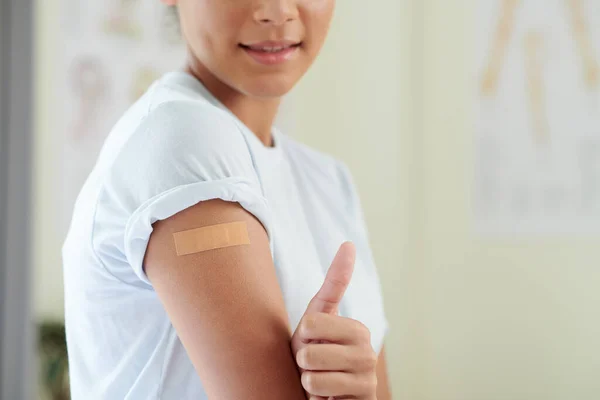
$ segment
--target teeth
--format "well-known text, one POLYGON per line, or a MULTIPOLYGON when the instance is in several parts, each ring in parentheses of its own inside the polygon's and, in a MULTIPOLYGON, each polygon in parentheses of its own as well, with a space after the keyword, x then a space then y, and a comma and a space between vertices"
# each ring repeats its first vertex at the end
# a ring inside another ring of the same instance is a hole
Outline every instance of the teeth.
POLYGON ((284 49, 289 48, 287 47, 266 47, 254 48, 254 47, 251 49, 260 51, 273 53, 281 51, 284 49))

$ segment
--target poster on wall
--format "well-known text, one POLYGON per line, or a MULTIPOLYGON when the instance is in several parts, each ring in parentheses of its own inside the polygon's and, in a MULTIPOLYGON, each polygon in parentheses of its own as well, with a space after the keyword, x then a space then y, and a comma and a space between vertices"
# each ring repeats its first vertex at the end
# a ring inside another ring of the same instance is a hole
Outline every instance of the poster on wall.
POLYGON ((124 111, 139 98, 154 81, 166 72, 182 67, 185 57, 185 47, 181 39, 175 10, 156 1, 148 2, 140 0, 108 0, 103 2, 84 0, 64 0, 62 19, 62 45, 59 51, 58 63, 57 96, 61 100, 56 102, 58 116, 61 157, 61 166, 59 199, 61 216, 61 232, 66 234, 76 198, 93 167, 105 139, 113 126, 124 111))
POLYGON ((600 0, 480 0, 476 18, 476 91, 475 176, 473 190, 473 204, 475 227, 479 234, 520 236, 535 235, 600 235, 600 0))

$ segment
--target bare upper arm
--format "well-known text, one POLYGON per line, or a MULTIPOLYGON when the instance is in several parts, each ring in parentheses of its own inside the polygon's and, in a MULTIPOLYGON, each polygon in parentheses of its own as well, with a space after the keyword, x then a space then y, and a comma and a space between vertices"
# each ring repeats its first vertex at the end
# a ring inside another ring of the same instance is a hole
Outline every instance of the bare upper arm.
POLYGON ((238 204, 212 199, 198 204, 154 225, 144 260, 144 269, 166 310, 202 382, 209 397, 224 400, 277 398, 295 400, 305 399, 298 372, 289 345, 291 334, 284 302, 276 277, 266 232, 260 222, 238 204), (172 233, 206 226, 239 221, 247 222, 251 244, 214 250, 177 257, 172 233))
POLYGON ((378 381, 377 390, 377 400, 392 400, 391 390, 389 382, 385 352, 385 347, 383 347, 379 355, 377 366, 377 377, 378 381))

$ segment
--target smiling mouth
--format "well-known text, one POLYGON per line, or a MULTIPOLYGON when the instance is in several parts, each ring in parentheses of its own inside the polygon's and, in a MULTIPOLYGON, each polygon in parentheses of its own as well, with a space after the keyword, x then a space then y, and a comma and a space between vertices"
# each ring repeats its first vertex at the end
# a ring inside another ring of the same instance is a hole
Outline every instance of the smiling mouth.
POLYGON ((279 41, 265 41, 248 44, 239 44, 240 48, 256 63, 266 66, 271 66, 284 65, 298 58, 302 46, 302 42, 297 42, 289 40, 283 40, 279 41))
POLYGON ((297 48, 302 46, 302 42, 292 44, 267 44, 245 45, 240 43, 239 46, 244 49, 249 50, 256 52, 271 53, 278 53, 286 51, 290 49, 297 48))

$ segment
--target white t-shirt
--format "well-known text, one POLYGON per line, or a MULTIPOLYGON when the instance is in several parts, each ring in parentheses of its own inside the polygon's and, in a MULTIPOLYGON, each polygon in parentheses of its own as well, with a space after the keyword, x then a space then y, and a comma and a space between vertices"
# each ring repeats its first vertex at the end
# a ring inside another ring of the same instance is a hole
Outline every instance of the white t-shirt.
POLYGON ((150 88, 144 96, 125 113, 107 138, 95 166, 78 197, 68 235, 62 249, 64 266, 66 323, 73 400, 207 399, 202 384, 141 264, 154 221, 165 219, 201 201, 217 199, 239 203, 262 222, 267 231, 277 275, 284 297, 291 328, 295 329, 309 301, 320 288, 329 265, 342 242, 352 240, 358 250, 353 278, 340 307, 340 315, 360 320, 371 330, 373 348, 379 351, 387 329, 378 277, 369 246, 359 200, 346 167, 341 163, 294 141, 274 129, 274 147, 265 147, 252 132, 224 106, 193 76, 179 70, 165 75, 150 88))

